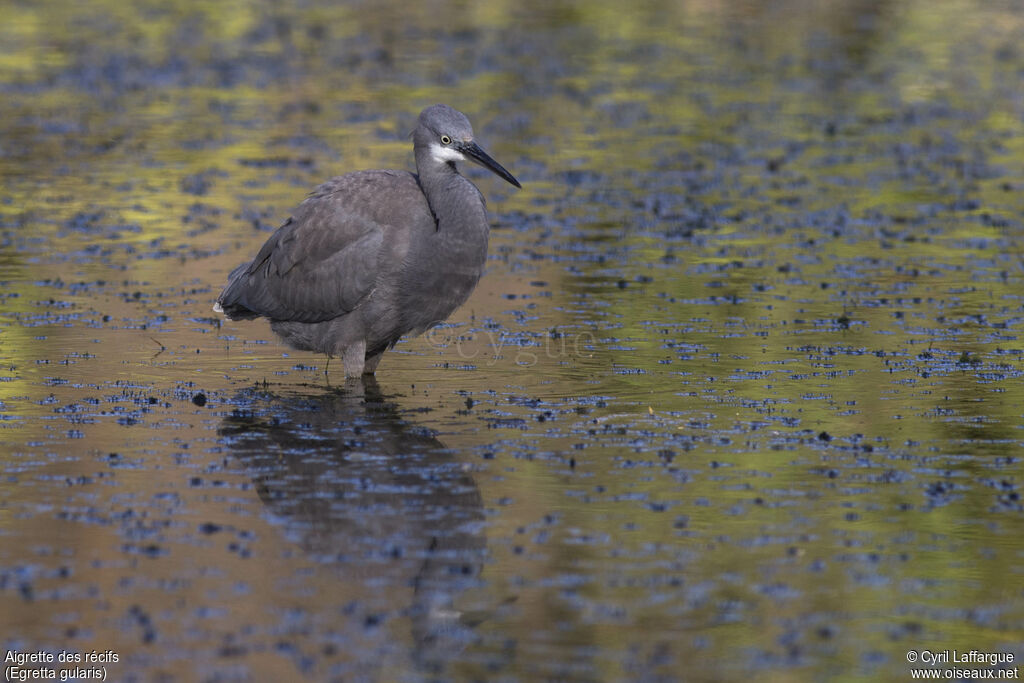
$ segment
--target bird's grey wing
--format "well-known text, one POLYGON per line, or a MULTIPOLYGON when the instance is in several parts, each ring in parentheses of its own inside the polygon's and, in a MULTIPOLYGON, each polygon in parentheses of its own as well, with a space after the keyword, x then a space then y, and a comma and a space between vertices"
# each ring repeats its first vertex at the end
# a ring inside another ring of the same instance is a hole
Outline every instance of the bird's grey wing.
POLYGON ((333 179, 318 188, 267 241, 250 264, 243 269, 236 269, 219 302, 225 313, 232 318, 268 317, 272 319, 312 323, 327 320, 351 311, 372 291, 379 274, 380 254, 387 233, 396 228, 376 205, 387 201, 388 192, 397 181, 399 190, 413 180, 410 173, 407 181, 396 173, 377 171, 350 174, 333 179))

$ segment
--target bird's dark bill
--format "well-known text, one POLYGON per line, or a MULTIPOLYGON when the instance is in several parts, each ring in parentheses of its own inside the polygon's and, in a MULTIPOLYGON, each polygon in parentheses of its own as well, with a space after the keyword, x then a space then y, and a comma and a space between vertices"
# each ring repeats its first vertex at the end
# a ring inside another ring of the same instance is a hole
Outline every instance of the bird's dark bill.
POLYGON ((488 169, 503 179, 516 187, 521 188, 520 184, 515 177, 496 161, 492 158, 480 147, 474 142, 468 142, 460 146, 459 149, 465 156, 484 167, 488 169))

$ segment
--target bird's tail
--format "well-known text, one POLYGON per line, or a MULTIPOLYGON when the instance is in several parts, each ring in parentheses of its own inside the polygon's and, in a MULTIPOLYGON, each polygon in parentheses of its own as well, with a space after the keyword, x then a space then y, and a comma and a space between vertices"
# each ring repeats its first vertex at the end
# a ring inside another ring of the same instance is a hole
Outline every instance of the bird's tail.
POLYGON ((248 320, 258 318, 261 314, 250 309, 243 303, 246 286, 247 272, 250 264, 244 263, 235 268, 228 277, 229 282, 216 301, 213 307, 215 312, 224 314, 228 318, 232 320, 248 320))

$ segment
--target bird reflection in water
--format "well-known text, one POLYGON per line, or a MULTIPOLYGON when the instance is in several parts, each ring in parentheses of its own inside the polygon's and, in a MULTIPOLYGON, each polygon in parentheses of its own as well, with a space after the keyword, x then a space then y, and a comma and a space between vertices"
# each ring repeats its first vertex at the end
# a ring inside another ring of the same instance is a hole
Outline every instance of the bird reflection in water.
MULTIPOLYGON (((411 603, 397 611, 410 619, 413 646, 410 654, 416 668, 437 673, 474 639, 473 628, 481 618, 479 614, 462 612, 455 606, 459 595, 477 584, 486 551, 482 499, 472 475, 433 434, 402 419, 398 405, 383 399, 375 381, 370 377, 358 390, 332 391, 306 396, 277 396, 251 389, 237 398, 239 409, 224 419, 219 432, 254 479, 260 499, 283 526, 286 536, 301 548, 305 555, 338 568, 341 581, 365 583, 368 595, 381 588, 390 598, 411 593, 411 603)), ((368 605, 365 614, 349 609, 353 622, 376 619, 368 605)), ((317 597, 328 603, 331 594, 317 597)))

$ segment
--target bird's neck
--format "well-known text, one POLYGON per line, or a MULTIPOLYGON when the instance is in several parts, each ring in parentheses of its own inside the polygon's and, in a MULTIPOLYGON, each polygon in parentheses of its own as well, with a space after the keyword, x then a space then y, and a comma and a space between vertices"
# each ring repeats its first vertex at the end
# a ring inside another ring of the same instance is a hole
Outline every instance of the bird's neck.
POLYGON ((448 233, 453 237, 465 239, 482 232, 482 237, 486 242, 487 232, 487 220, 484 202, 481 194, 469 180, 457 172, 453 163, 439 165, 434 164, 424 173, 419 174, 420 183, 437 224, 438 231, 448 233))

